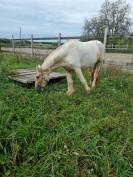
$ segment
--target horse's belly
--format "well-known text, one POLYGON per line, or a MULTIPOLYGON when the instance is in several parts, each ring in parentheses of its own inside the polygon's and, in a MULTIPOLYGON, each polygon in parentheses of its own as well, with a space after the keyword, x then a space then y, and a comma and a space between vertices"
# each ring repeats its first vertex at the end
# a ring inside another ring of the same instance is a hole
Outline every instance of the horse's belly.
POLYGON ((91 57, 93 58, 85 57, 80 59, 80 63, 81 67, 93 67, 97 60, 95 56, 95 58, 91 57))
POLYGON ((80 50, 79 54, 81 67, 90 67, 88 66, 92 67, 94 66, 94 65, 97 61, 97 56, 98 50, 97 52, 97 47, 93 47, 89 48, 82 48, 82 50, 80 50))

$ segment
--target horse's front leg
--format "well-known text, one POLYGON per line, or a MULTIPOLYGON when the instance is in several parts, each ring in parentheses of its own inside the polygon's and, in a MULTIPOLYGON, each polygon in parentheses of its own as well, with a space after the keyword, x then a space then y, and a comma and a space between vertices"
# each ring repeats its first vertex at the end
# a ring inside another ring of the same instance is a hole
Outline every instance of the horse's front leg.
POLYGON ((74 91, 73 82, 72 76, 72 72, 66 71, 67 80, 68 88, 67 95, 70 96, 72 95, 74 91))
POLYGON ((87 93, 90 93, 90 89, 91 90, 87 83, 87 81, 85 79, 81 70, 81 68, 75 68, 75 71, 77 75, 79 78, 79 79, 83 85, 87 93))

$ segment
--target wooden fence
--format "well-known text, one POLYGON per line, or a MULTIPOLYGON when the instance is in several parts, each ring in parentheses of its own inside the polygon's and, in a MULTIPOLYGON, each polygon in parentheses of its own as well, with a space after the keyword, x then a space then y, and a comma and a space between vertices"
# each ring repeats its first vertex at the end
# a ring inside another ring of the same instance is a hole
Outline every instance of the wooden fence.
POLYGON ((48 43, 45 41, 51 41, 52 44, 54 40, 57 45, 54 45, 56 46, 51 48, 53 49, 61 45, 63 40, 77 39, 80 40, 81 38, 81 36, 64 36, 66 37, 61 36, 61 33, 59 33, 57 37, 45 37, 39 38, 35 37, 32 35, 31 34, 30 38, 14 38, 14 36, 13 34, 11 39, 7 39, 10 41, 10 45, 4 46, 6 47, 1 47, 1 52, 2 50, 4 51, 8 51, 8 49, 6 50, 7 47, 13 50, 9 50, 9 52, 11 52, 15 54, 16 52, 17 54, 16 49, 19 48, 26 48, 26 47, 31 49, 31 55, 33 58, 34 54, 34 48, 41 49, 41 47, 37 46, 37 43, 48 43), (23 43, 25 43, 25 45, 20 45, 23 43))
MULTIPOLYGON (((48 37, 38 38, 34 38, 32 34, 30 38, 20 38, 22 37, 18 38, 14 38, 13 34, 11 39, 10 39, 12 46, 11 45, 12 51, 14 54, 15 52, 15 43, 19 41, 19 47, 21 47, 21 41, 25 41, 30 42, 31 53, 31 57, 33 57, 34 53, 33 46, 34 48, 34 41, 43 41, 50 40, 48 41, 55 40, 56 40, 58 45, 56 47, 61 45, 62 44, 62 40, 66 40, 75 39, 81 40, 83 38, 80 36, 69 36, 63 37, 60 32, 57 37, 48 37)), ((107 37, 108 28, 105 28, 104 39, 103 38, 104 44, 106 47, 107 37)))
MULTIPOLYGON (((31 34, 30 38, 14 38, 13 34, 12 37, 10 40, 10 46, 6 47, 6 46, 1 48, 1 51, 16 53, 27 55, 27 54, 32 56, 30 57, 36 56, 43 59, 50 54, 52 50, 61 45, 64 41, 65 40, 75 39, 82 40, 82 37, 80 36, 62 36, 60 32, 57 37, 50 37, 36 38, 32 35, 31 34), (56 42, 56 45, 50 49, 46 47, 46 41, 51 41, 52 44, 53 40, 56 42), (25 43, 25 45, 22 45, 22 43, 25 43), (44 49, 46 50, 41 50, 44 49), (45 44, 43 44, 44 42, 45 44)), ((129 48, 129 46, 128 44, 121 46, 122 47, 113 44, 111 45, 106 45, 107 43, 108 38, 107 33, 107 29, 105 29, 105 33, 104 38, 99 39, 103 42, 106 47, 106 51, 116 52, 124 52, 124 51, 128 53, 129 51, 130 50, 133 54, 133 48, 129 48)), ((133 66, 133 65, 132 61, 126 61, 126 57, 125 56, 125 61, 123 60, 124 62, 118 60, 118 62, 117 62, 113 59, 106 60, 106 61, 104 64, 104 66, 113 65, 120 67, 123 69, 127 68, 128 70, 132 70, 133 66)), ((87 39, 90 40, 92 40, 92 38, 87 39)))
MULTIPOLYGON (((56 45, 51 49, 57 48, 56 47, 61 45, 64 41, 65 40, 75 39, 82 40, 82 36, 62 36, 60 32, 57 37, 46 37, 38 38, 31 35, 30 38, 14 38, 14 36, 13 34, 11 39, 8 39, 12 42, 10 42, 10 46, 7 46, 10 48, 9 52, 17 53, 17 50, 14 49, 21 48, 26 48, 30 49, 30 53, 32 57, 34 56, 35 52, 34 52, 35 50, 33 49, 44 49, 43 46, 45 45, 36 45, 40 43, 41 44, 46 43, 46 41, 51 41, 51 44, 54 41, 56 41, 56 45), (23 42, 23 46, 22 44, 23 42)), ((106 51, 109 52, 126 52, 133 53, 133 46, 131 47, 127 44, 120 46, 112 44, 110 45, 106 45, 108 39, 109 39, 107 35, 107 27, 105 30, 104 37, 99 40, 103 41, 106 47, 106 51)), ((88 38, 88 40, 92 40, 92 38, 88 38)), ((5 49, 7 47, 6 45, 5 49)), ((6 51, 8 51, 7 49, 6 51)), ((4 51, 4 48, 3 49, 4 51)))

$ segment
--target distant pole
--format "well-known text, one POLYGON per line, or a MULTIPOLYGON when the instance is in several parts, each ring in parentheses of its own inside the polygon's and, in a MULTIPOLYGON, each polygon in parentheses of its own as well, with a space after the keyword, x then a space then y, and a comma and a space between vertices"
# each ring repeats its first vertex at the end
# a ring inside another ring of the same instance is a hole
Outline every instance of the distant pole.
POLYGON ((14 35, 12 35, 12 51, 14 55, 15 53, 15 46, 14 35))
POLYGON ((105 51, 106 53, 106 48, 107 40, 108 28, 107 26, 105 29, 104 36, 104 41, 105 51))
POLYGON ((59 33, 58 36, 58 46, 62 45, 61 44, 61 33, 59 33))
POLYGON ((33 35, 31 35, 31 57, 33 57, 33 35))
POLYGON ((19 33, 20 37, 20 48, 21 46, 21 25, 20 28, 20 35, 19 33))

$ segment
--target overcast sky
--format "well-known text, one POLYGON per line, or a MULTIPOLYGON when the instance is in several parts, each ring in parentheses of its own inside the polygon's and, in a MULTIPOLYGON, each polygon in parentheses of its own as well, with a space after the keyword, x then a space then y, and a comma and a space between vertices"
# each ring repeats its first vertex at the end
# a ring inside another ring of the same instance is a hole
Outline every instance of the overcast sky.
MULTIPOLYGON (((101 4, 105 1, 103 0, 0 0, 0 37, 11 37, 12 33, 13 34, 18 38, 19 30, 20 25, 22 29, 22 37, 27 37, 31 34, 32 34, 36 37, 42 36, 46 37, 47 36, 54 36, 61 32, 63 36, 70 35, 81 35, 85 17, 86 18, 90 18, 98 14, 101 4)), ((127 1, 131 6, 131 17, 133 20, 133 0, 127 0, 127 1)))

